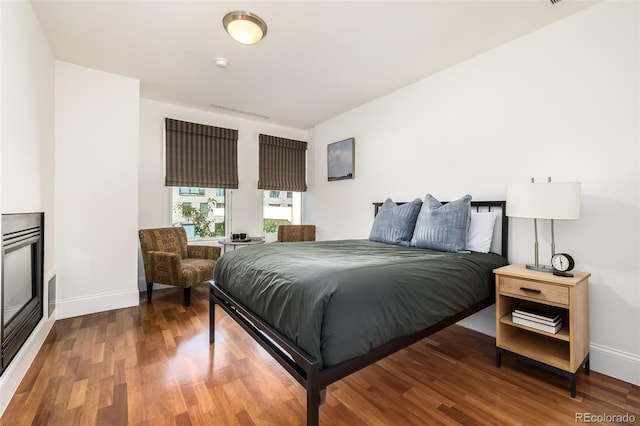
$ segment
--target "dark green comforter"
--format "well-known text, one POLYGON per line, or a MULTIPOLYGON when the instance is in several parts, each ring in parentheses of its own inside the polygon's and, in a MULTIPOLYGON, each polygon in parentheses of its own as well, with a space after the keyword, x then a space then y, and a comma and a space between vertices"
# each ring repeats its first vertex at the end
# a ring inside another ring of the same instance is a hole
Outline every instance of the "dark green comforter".
POLYGON ((225 254, 217 261, 214 273, 215 284, 226 290, 248 308, 321 363, 321 369, 367 352, 371 349, 396 337, 416 332, 489 297, 494 283, 492 269, 508 264, 503 257, 493 254, 458 254, 376 243, 365 240, 334 241, 266 244, 245 247, 225 254))

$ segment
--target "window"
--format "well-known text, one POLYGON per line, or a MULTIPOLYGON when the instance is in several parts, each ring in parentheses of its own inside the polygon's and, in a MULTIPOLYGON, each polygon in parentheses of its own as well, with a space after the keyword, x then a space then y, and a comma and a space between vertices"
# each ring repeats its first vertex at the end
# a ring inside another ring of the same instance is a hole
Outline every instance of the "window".
POLYGON ((263 190, 263 227, 266 241, 275 240, 278 226, 286 224, 300 224, 302 217, 301 205, 302 193, 307 190, 306 177, 306 158, 307 142, 283 138, 275 136, 259 134, 259 153, 258 188, 263 190))
POLYGON ((173 187, 171 198, 171 222, 173 226, 181 225, 185 228, 188 238, 224 237, 225 233, 225 190, 218 188, 194 188, 203 191, 191 191, 187 194, 182 190, 186 187, 173 187), (203 196, 206 197, 206 202, 201 201, 203 196))
POLYGON ((233 189, 238 188, 237 163, 237 130, 165 118, 165 186, 171 187, 171 225, 182 226, 187 230, 189 237, 204 238, 225 236, 225 188, 233 189))
POLYGON ((289 192, 265 190, 263 193, 263 229, 267 240, 275 240, 278 226, 284 224, 300 224, 302 216, 301 207, 302 192, 289 192), (277 193, 278 197, 273 197, 274 193, 277 193))

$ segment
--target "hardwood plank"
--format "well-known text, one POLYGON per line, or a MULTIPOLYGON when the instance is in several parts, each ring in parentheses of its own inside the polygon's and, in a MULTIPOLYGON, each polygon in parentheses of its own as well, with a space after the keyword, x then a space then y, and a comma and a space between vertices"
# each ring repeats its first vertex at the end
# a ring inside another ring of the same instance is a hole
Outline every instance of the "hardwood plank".
MULTIPOLYGON (((57 321, 2 417, 0 425, 179 425, 301 425, 306 419, 306 398, 304 390, 280 366, 222 311, 216 313, 216 344, 208 345, 208 288, 201 286, 193 290, 191 306, 184 308, 180 289, 156 290, 151 304, 142 292, 139 306, 57 321)), ((512 358, 503 356, 503 367, 495 368, 495 339, 458 326, 452 326, 329 386, 327 400, 320 410, 320 424, 354 426, 366 425, 483 424, 573 424, 577 413, 633 414, 640 421, 640 387, 593 372, 590 376, 577 375, 577 399, 569 397, 568 380, 512 358)))

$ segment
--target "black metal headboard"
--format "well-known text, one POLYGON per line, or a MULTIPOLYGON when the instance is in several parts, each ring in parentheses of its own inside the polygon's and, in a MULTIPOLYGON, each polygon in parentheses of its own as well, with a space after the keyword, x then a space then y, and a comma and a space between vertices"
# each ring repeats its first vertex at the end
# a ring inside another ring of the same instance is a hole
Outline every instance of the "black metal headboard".
MULTIPOLYGON (((508 257, 508 216, 506 216, 506 201, 471 201, 471 207, 478 211, 491 211, 500 210, 498 217, 500 220, 499 227, 501 235, 501 241, 500 252, 499 254, 506 258, 508 257)), ((383 202, 375 202, 373 203, 375 210, 375 215, 377 215, 380 208, 383 204, 383 202)), ((397 205, 405 204, 405 202, 396 202, 397 205)), ((446 205, 446 201, 441 203, 446 205)))

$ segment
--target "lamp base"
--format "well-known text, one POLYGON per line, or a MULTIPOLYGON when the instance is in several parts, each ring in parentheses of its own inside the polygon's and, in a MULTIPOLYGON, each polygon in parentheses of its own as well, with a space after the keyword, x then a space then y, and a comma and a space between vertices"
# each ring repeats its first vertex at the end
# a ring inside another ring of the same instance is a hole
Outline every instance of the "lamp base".
POLYGON ((550 266, 545 265, 541 265, 527 264, 526 267, 528 269, 544 272, 553 273, 555 270, 550 266))

